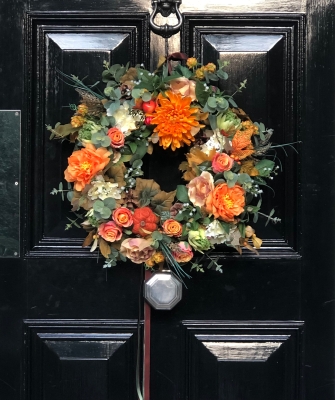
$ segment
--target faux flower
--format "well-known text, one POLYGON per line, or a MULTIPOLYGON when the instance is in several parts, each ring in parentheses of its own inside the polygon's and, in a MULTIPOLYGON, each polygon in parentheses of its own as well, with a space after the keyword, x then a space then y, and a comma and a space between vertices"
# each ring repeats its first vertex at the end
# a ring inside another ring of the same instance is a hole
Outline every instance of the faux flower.
POLYGON ((98 234, 104 239, 109 242, 114 242, 120 240, 122 236, 122 229, 116 225, 114 221, 109 221, 109 222, 101 224, 98 229, 98 234))
POLYGON ((162 252, 161 251, 157 251, 145 262, 147 266, 152 267, 156 264, 158 264, 164 262, 165 258, 162 252))
POLYGON ((224 243, 230 246, 239 246, 239 239, 241 238, 241 234, 236 226, 233 226, 228 233, 224 230, 222 226, 218 220, 215 220, 208 225, 207 224, 206 231, 206 236, 212 245, 224 243))
POLYGON ((192 249, 192 248, 188 242, 183 241, 181 242, 176 243, 172 243, 168 246, 170 247, 173 258, 179 263, 184 263, 188 262, 192 259, 194 255, 192 249))
POLYGON ((133 224, 133 220, 131 211, 128 208, 124 207, 120 207, 116 209, 112 212, 112 217, 116 224, 122 227, 129 227, 133 224))
POLYGON ((260 249, 260 248, 262 244, 262 239, 258 238, 255 233, 255 231, 252 227, 248 225, 245 229, 245 235, 247 238, 251 238, 254 246, 256 249, 260 249))
POLYGON ((208 63, 208 64, 204 66, 204 70, 208 72, 213 73, 216 71, 216 65, 213 63, 208 63))
POLYGON ((196 79, 197 77, 200 80, 204 79, 205 75, 204 74, 204 67, 200 67, 202 68, 198 68, 195 72, 196 79))
POLYGON ((191 98, 193 102, 195 99, 196 101, 195 88, 196 84, 195 81, 190 80, 185 77, 181 77, 170 81, 169 85, 173 93, 179 94, 183 97, 187 96, 191 98))
POLYGON ((198 62, 197 63, 197 59, 195 57, 191 57, 187 59, 186 64, 188 68, 192 68, 196 67, 198 62))
POLYGON ((226 222, 234 222, 234 217, 240 215, 244 211, 245 201, 245 193, 244 189, 240 186, 236 185, 230 188, 228 186, 225 182, 217 185, 213 191, 208 195, 206 202, 206 210, 209 214, 213 214, 215 218, 219 218, 226 222))
POLYGON ((78 128, 84 125, 85 120, 82 116, 76 115, 71 118, 71 123, 72 127, 77 128, 78 128))
POLYGON ((207 140, 207 142, 201 146, 201 150, 207 155, 214 149, 219 152, 222 152, 224 149, 227 153, 231 148, 231 143, 228 138, 222 135, 218 129, 214 130, 216 131, 206 131, 205 133, 209 136, 209 140, 207 140))
POLYGON ((232 167, 235 161, 231 158, 225 153, 216 153, 212 161, 212 169, 214 173, 220 173, 225 171, 229 171, 232 167))
POLYGON ((166 150, 170 145, 173 150, 182 147, 184 144, 189 145, 195 140, 193 136, 200 130, 200 123, 196 120, 197 108, 190 108, 191 98, 189 97, 183 97, 170 91, 165 93, 166 98, 160 94, 157 99, 158 101, 158 105, 155 110, 151 123, 156 125, 153 132, 157 134, 159 139, 159 144, 166 150))
POLYGON ((200 176, 196 177, 191 180, 187 186, 188 188, 188 194, 189 198, 193 205, 201 207, 205 205, 206 199, 211 191, 214 190, 214 182, 213 177, 208 171, 203 171, 200 176))
POLYGON ((141 238, 130 238, 126 239, 121 243, 120 252, 122 254, 136 264, 140 264, 147 261, 155 253, 155 249, 151 245, 151 241, 141 238))
POLYGON ((179 212, 179 211, 183 209, 183 204, 179 203, 175 203, 170 209, 170 215, 171 217, 175 217, 179 212))
POLYGON ((103 147, 96 149, 94 145, 88 143, 85 148, 73 152, 71 156, 68 159, 68 166, 64 173, 66 181, 70 182, 74 182, 74 190, 80 191, 91 181, 94 176, 103 170, 110 161, 109 157, 111 153, 107 149, 103 147))
POLYGON ((193 248, 201 253, 204 253, 202 252, 208 250, 211 248, 211 244, 209 241, 206 237, 205 230, 201 228, 200 228, 196 231, 190 230, 188 234, 188 241, 189 243, 193 248))
POLYGON ((181 224, 177 221, 173 219, 168 219, 166 220, 165 220, 162 226, 163 230, 166 235, 171 236, 177 237, 181 236, 182 232, 183 229, 181 224))
POLYGON ((88 193, 88 197, 90 200, 94 200, 98 199, 103 200, 110 197, 116 199, 121 199, 121 189, 118 188, 118 184, 116 183, 106 182, 103 177, 102 175, 99 175, 95 177, 94 178, 91 182, 92 187, 89 189, 88 193))
POLYGON ((158 217, 154 213, 149 207, 136 208, 133 215, 133 220, 134 222, 132 232, 138 234, 142 236, 146 236, 151 233, 157 229, 158 217))
POLYGON ((129 113, 130 109, 130 105, 126 101, 116 110, 112 109, 113 103, 107 110, 107 116, 113 116, 115 119, 115 124, 117 128, 123 132, 125 136, 128 136, 131 132, 131 131, 136 129, 136 122, 140 121, 141 116, 134 116, 129 113))
POLYGON ((125 137, 123 133, 117 128, 113 127, 115 128, 110 128, 107 133, 107 135, 111 140, 111 146, 114 148, 120 148, 124 146, 125 141, 125 137))
POLYGON ((88 109, 87 105, 83 104, 79 104, 81 105, 78 105, 77 110, 77 114, 83 116, 84 116, 88 113, 88 109))

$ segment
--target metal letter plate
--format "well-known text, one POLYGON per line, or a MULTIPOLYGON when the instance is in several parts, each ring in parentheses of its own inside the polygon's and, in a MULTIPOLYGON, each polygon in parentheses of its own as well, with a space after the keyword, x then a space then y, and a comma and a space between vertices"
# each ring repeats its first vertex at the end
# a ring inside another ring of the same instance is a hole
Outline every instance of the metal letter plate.
POLYGON ((0 165, 0 195, 1 213, 0 236, 0 257, 19 257, 20 253, 20 160, 20 148, 21 126, 21 112, 16 110, 0 110, 0 146, 1 150, 0 165))

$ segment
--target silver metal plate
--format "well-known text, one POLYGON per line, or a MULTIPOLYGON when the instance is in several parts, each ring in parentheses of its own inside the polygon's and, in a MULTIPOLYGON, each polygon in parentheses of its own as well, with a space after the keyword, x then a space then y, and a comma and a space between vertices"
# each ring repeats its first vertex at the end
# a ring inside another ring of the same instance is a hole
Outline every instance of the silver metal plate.
POLYGON ((1 213, 0 236, 0 257, 19 257, 20 253, 20 175, 21 119, 21 112, 17 110, 0 110, 0 146, 1 150, 0 165, 0 195, 1 213))

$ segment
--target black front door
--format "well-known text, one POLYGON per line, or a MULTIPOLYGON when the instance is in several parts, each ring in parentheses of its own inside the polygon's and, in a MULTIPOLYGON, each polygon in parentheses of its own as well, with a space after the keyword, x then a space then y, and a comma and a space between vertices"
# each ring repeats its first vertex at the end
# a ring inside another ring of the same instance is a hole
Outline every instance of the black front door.
MULTIPOLYGON (((258 222, 257 233, 265 240, 259 256, 220 251, 222 272, 193 273, 180 303, 171 311, 152 311, 151 350, 151 400, 208 400, 329 400, 334 399, 333 323, 334 307, 334 182, 333 129, 334 80, 333 0, 281 2, 215 0, 210 4, 197 4, 184 0, 181 9, 184 19, 180 34, 169 40, 170 52, 181 50, 206 62, 219 59, 231 61, 227 71, 233 84, 248 79, 247 90, 235 100, 255 119, 275 129, 274 141, 279 144, 297 142, 298 154, 287 147, 288 156, 278 150, 284 171, 274 180, 275 198, 270 191, 264 195, 264 204, 274 205, 282 224, 264 227, 264 221, 258 222)), ((65 230, 70 205, 49 193, 62 179, 71 146, 50 141, 44 125, 67 121, 71 113, 68 104, 78 102, 78 94, 58 78, 57 69, 80 77, 89 75, 92 83, 99 80, 104 59, 114 63, 143 63, 154 68, 159 55, 164 53, 164 41, 149 30, 150 2, 130 0, 118 2, 16 0, 1 4, 1 40, 2 57, 0 61, 2 141, 1 182, 0 193, 3 217, 0 235, 1 262, 0 267, 0 398, 5 400, 114 399, 136 399, 135 376, 138 305, 141 269, 133 264, 122 264, 105 271, 96 255, 81 247, 81 230, 65 230)), ((150 161, 148 174, 168 189, 179 181, 178 163, 158 152, 150 161)))

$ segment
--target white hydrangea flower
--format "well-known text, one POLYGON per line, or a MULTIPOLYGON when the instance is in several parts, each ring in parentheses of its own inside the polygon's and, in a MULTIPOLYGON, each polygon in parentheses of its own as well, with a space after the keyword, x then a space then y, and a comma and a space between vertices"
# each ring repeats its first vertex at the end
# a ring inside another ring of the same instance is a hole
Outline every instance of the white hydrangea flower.
POLYGON ((103 200, 107 198, 121 199, 121 194, 122 190, 118 188, 118 184, 117 183, 105 182, 102 176, 100 175, 99 174, 91 184, 93 185, 92 187, 88 192, 88 197, 90 200, 94 200, 98 199, 103 200))
POLYGON ((135 116, 130 115, 129 110, 130 112, 130 105, 126 102, 125 102, 115 111, 111 111, 110 107, 107 111, 107 116, 113 116, 115 119, 115 126, 123 132, 125 136, 128 136, 131 132, 131 131, 136 129, 136 122, 140 121, 141 119, 141 115, 133 117, 135 116))
POLYGON ((229 139, 224 136, 220 133, 219 129, 217 129, 211 132, 207 131, 206 132, 207 136, 210 136, 209 140, 204 144, 201 146, 201 150, 206 154, 208 155, 211 150, 214 149, 219 152, 222 152, 224 149, 227 153, 231 148, 231 143, 229 139))
POLYGON ((206 228, 206 236, 212 245, 216 244, 220 244, 224 243, 227 245, 235 247, 239 245, 239 240, 241 236, 240 232, 236 226, 230 229, 229 235, 227 234, 218 220, 214 220, 213 222, 209 224, 206 228))

